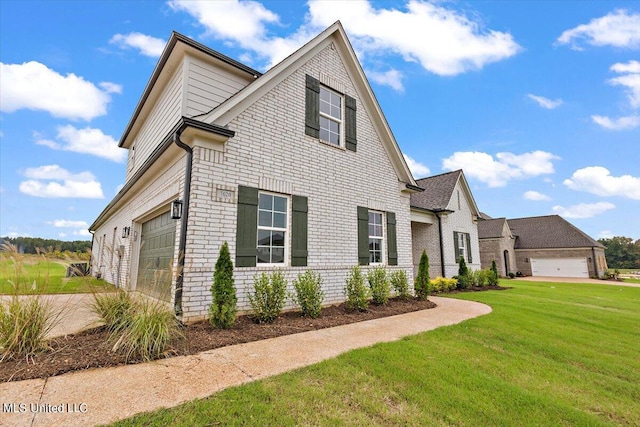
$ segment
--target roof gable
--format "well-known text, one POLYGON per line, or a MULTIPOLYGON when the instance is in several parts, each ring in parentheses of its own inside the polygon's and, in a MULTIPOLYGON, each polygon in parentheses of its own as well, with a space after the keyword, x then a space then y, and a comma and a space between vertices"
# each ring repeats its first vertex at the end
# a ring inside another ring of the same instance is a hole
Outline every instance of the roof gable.
POLYGON ((337 21, 306 44, 269 70, 235 95, 231 97, 207 114, 197 117, 202 121, 220 126, 227 126, 231 121, 286 78, 296 71, 299 67, 326 47, 332 44, 340 55, 359 98, 367 112, 380 138, 399 181, 405 184, 410 191, 419 191, 416 184, 389 126, 341 24, 337 21))
POLYGON ((558 215, 550 215, 548 216, 531 217, 512 219, 508 219, 507 222, 513 235, 517 237, 515 248, 520 249, 570 248, 585 247, 593 247, 604 248, 604 246, 558 215))
POLYGON ((497 219, 482 220, 478 221, 477 226, 479 239, 488 238, 510 237, 509 235, 505 236, 505 230, 506 218, 495 218, 497 219))
POLYGON ((417 180, 416 182, 418 186, 424 189, 424 192, 411 194, 411 206, 413 207, 435 211, 440 211, 447 210, 457 186, 460 185, 467 199, 473 215, 479 216, 480 213, 462 170, 457 170, 417 180))

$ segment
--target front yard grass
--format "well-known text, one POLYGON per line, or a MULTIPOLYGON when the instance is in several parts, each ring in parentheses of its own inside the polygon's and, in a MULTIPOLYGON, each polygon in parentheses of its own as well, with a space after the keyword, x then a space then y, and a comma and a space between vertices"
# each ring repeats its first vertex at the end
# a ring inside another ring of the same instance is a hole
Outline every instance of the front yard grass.
POLYGON ((205 399, 139 416, 114 424, 119 426, 288 425, 434 425, 575 426, 640 425, 640 289, 623 286, 504 281, 500 285, 515 287, 511 290, 458 294, 452 297, 484 302, 494 308, 491 314, 400 340, 349 352, 334 359, 268 379, 228 389, 205 399))
POLYGON ((62 294, 113 291, 114 287, 104 281, 90 276, 65 278, 68 263, 49 260, 41 256, 19 255, 19 258, 4 255, 0 256, 0 294, 62 294))

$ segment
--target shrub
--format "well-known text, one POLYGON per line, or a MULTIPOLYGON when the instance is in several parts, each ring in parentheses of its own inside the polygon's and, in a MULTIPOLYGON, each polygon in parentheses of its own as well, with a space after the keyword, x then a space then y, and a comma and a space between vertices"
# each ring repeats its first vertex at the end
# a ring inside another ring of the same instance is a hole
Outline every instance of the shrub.
POLYGON ((38 295, 22 297, 14 295, 0 303, 0 361, 6 358, 19 357, 27 357, 47 349, 46 336, 60 319, 60 312, 55 310, 50 302, 38 295))
POLYGON ((467 289, 472 283, 473 278, 472 277, 464 259, 465 258, 461 256, 459 259, 459 268, 457 278, 458 284, 458 288, 463 289, 467 289))
POLYGON ((284 308, 286 301, 286 291, 287 283, 282 271, 278 270, 272 273, 270 277, 264 272, 259 276, 254 276, 254 288, 253 295, 249 294, 249 301, 254 314, 253 315, 254 320, 259 323, 271 323, 277 318, 284 308))
POLYGON ((428 296, 430 292, 429 273, 429 263, 428 256, 425 249, 423 251, 419 262, 418 273, 414 281, 414 286, 416 297, 419 299, 424 300, 428 299, 428 296))
POLYGON ((324 293, 322 290, 322 277, 318 274, 308 270, 303 274, 299 274, 297 279, 293 281, 295 293, 293 296, 295 301, 300 307, 303 316, 307 316, 311 318, 317 318, 320 314, 322 303, 324 299, 324 293))
POLYGON ((134 303, 129 293, 123 290, 119 289, 113 293, 93 293, 93 301, 90 306, 92 312, 96 314, 104 324, 108 330, 112 333, 116 332, 126 327, 130 324, 134 303))
POLYGON ((457 280, 453 278, 449 278, 437 277, 437 278, 430 280, 430 284, 433 290, 434 291, 440 293, 446 293, 450 292, 456 288, 457 284, 457 280))
POLYGON ((153 300, 141 296, 139 300, 134 302, 130 323, 122 329, 112 351, 124 350, 127 360, 133 357, 140 357, 146 361, 157 359, 167 353, 170 343, 183 336, 180 323, 170 308, 163 301, 153 300))
POLYGON ((509 278, 513 279, 515 276, 516 275, 512 272, 509 272, 508 274, 509 278))
POLYGON ((497 286, 499 282, 499 276, 497 268, 496 261, 494 260, 493 259, 492 263, 490 271, 491 271, 491 275, 489 277, 489 285, 492 286, 497 286))
POLYGON ((484 287, 488 285, 489 277, 487 276, 491 275, 491 271, 489 270, 480 269, 470 272, 471 281, 471 285, 475 287, 484 287))
POLYGON ((383 305, 388 302, 390 295, 390 286, 387 277, 386 271, 383 267, 377 266, 370 270, 367 275, 367 279, 370 287, 372 299, 375 305, 383 305))
POLYGON ((352 310, 366 311, 368 307, 369 292, 365 286, 365 281, 359 266, 354 266, 347 277, 346 282, 345 292, 347 299, 346 303, 348 308, 352 310))
POLYGON ((390 283, 396 294, 399 298, 406 299, 410 297, 408 281, 406 273, 404 270, 397 270, 392 272, 390 276, 390 283))
POLYGON ((233 267, 227 242, 225 241, 220 249, 218 259, 215 266, 213 282, 211 289, 212 297, 212 303, 209 308, 209 320, 212 326, 223 329, 230 328, 235 323, 237 308, 237 302, 236 291, 234 286, 233 267))

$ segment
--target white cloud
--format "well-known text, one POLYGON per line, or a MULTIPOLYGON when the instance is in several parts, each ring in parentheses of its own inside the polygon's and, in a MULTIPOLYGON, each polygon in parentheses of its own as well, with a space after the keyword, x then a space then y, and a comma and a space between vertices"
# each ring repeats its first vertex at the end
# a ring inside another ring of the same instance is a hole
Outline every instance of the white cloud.
POLYGON ((91 236, 91 234, 88 229, 80 229, 73 232, 73 235, 78 236, 82 236, 84 237, 91 236))
POLYGON ((616 208, 614 204, 606 202, 599 202, 590 204, 583 203, 565 208, 561 206, 555 206, 552 208, 554 213, 555 213, 566 218, 579 219, 590 218, 601 214, 607 211, 616 208))
POLYGON ((417 62, 428 71, 440 75, 453 75, 482 68, 486 65, 511 57, 521 49, 509 33, 484 28, 480 22, 460 12, 431 3, 415 0, 409 1, 403 10, 392 8, 375 8, 367 1, 342 2, 338 8, 334 2, 312 0, 308 2, 309 10, 304 24, 285 38, 269 35, 266 25, 281 25, 279 16, 255 1, 208 2, 181 0, 172 0, 168 3, 174 10, 187 12, 206 28, 207 34, 220 39, 227 40, 270 60, 272 66, 311 38, 320 29, 324 29, 339 19, 343 24, 357 52, 361 55, 379 56, 385 54, 400 55, 406 62, 417 62))
POLYGON ((630 60, 627 64, 621 63, 617 63, 611 66, 609 70, 619 73, 640 73, 640 61, 630 60))
POLYGON ((64 76, 42 64, 38 62, 32 61, 21 64, 8 64, 0 63, 0 110, 9 113, 22 109, 46 111, 55 117, 65 118, 73 120, 82 119, 88 121, 107 113, 107 107, 111 99, 110 93, 121 93, 121 86, 107 82, 100 83, 101 89, 94 84, 75 74, 70 73, 64 76))
POLYGON ((593 122, 604 128, 611 130, 628 130, 633 129, 640 126, 640 116, 637 115, 620 117, 616 119, 612 119, 606 116, 592 115, 591 117, 593 122))
POLYGON ((87 127, 83 129, 78 129, 70 125, 57 127, 57 139, 63 142, 62 144, 48 139, 39 138, 40 134, 36 133, 33 135, 37 138, 36 144, 46 146, 53 149, 89 154, 101 157, 117 162, 123 162, 126 157, 126 150, 119 147, 117 141, 109 135, 106 135, 99 129, 87 127))
POLYGON ((88 223, 85 221, 70 220, 66 220, 60 219, 61 220, 56 220, 48 222, 48 224, 55 226, 53 227, 62 228, 88 228, 88 223))
POLYGON ((588 192, 600 196, 618 196, 636 200, 640 200, 640 177, 634 177, 630 175, 625 175, 617 177, 611 175, 609 170, 600 166, 593 166, 580 169, 575 171, 569 180, 567 179, 562 183, 569 188, 575 190, 588 192))
POLYGON ((481 152, 456 152, 451 156, 443 160, 442 166, 444 170, 452 170, 463 169, 466 176, 473 178, 485 183, 490 187, 504 187, 510 179, 524 179, 546 174, 551 174, 555 172, 552 161, 559 158, 551 153, 538 150, 518 155, 506 152, 496 153, 495 160, 492 155, 481 152))
POLYGON ((615 236, 611 230, 603 230, 601 231, 600 231, 598 239, 599 238, 611 238, 615 236))
POLYGON ((402 81, 402 74, 397 70, 393 69, 385 72, 367 71, 366 74, 372 81, 380 85, 388 86, 398 92, 404 92, 404 87, 402 81))
POLYGON ((420 163, 409 156, 405 154, 403 154, 405 160, 411 172, 415 178, 420 178, 428 176, 431 173, 428 167, 420 163))
POLYGON ((23 174, 28 180, 20 183, 19 190, 23 193, 34 197, 55 198, 104 198, 100 182, 95 181, 95 176, 90 172, 86 171, 78 174, 74 174, 63 168, 58 165, 47 165, 39 167, 26 169, 23 174))
POLYGON ((564 31, 557 40, 560 44, 571 44, 572 49, 583 50, 577 42, 581 41, 594 46, 609 46, 631 48, 635 48, 640 46, 640 14, 636 13, 629 13, 625 10, 619 9, 599 18, 593 19, 587 24, 583 24, 571 29, 564 31))
POLYGON ((538 103, 538 105, 544 108, 549 109, 554 109, 558 107, 564 103, 561 99, 552 100, 544 97, 531 94, 527 94, 528 97, 538 103))
POLYGON ((625 64, 621 63, 617 63, 610 67, 611 70, 620 73, 627 73, 627 74, 607 80, 610 85, 622 86, 625 87, 631 107, 636 108, 640 107, 640 61, 630 61, 625 64))
POLYGON ((163 39, 153 37, 137 32, 132 32, 128 34, 116 34, 110 39, 109 43, 117 45, 122 49, 131 48, 138 49, 142 55, 156 58, 162 54, 166 43, 163 39))
POLYGON ((527 191, 523 194, 523 198, 527 200, 538 201, 547 201, 552 199, 548 196, 542 193, 535 191, 533 191, 529 190, 531 191, 527 191))

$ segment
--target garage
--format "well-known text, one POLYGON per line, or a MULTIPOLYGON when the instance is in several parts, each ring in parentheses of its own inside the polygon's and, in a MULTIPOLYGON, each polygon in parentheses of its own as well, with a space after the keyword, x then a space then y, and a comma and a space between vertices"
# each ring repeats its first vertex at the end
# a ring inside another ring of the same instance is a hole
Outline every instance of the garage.
POLYGON ((172 268, 175 244, 176 224, 170 217, 170 213, 166 212, 142 224, 140 253, 136 289, 143 293, 165 301, 170 301, 171 296, 172 268))
POLYGON ((589 273, 587 259, 585 258, 539 258, 537 259, 531 258, 531 267, 533 276, 560 277, 572 277, 589 278, 589 273))

